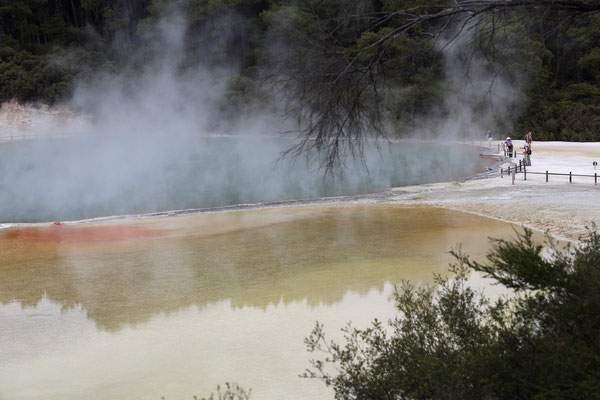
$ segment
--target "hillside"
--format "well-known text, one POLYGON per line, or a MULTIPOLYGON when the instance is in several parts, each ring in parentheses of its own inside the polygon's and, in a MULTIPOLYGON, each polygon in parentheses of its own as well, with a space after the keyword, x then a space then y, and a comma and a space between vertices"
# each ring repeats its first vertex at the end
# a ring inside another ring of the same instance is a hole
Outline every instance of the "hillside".
MULTIPOLYGON (((310 83, 302 78, 303 70, 310 76, 318 74, 321 61, 312 62, 314 54, 304 48, 308 37, 316 47, 332 39, 340 54, 349 54, 382 37, 399 22, 391 18, 376 25, 353 19, 355 14, 366 15, 390 14, 419 3, 415 0, 398 2, 363 1, 358 3, 346 0, 309 1, 299 4, 285 0, 190 0, 186 1, 160 0, 0 0, 0 102, 15 100, 24 103, 38 102, 52 104, 69 101, 77 82, 87 81, 100 74, 140 74, 149 59, 168 54, 168 49, 152 48, 154 28, 163 18, 175 15, 186 23, 182 46, 185 58, 176 66, 181 73, 201 65, 212 70, 226 67, 220 116, 257 112, 272 107, 281 91, 290 87, 277 85, 282 79, 296 79, 292 94, 303 93, 321 105, 310 83), (294 63, 285 62, 288 56, 294 63)), ((505 96, 517 100, 500 108, 483 94, 469 105, 474 115, 483 112, 491 117, 480 125, 491 128, 499 137, 508 132, 534 131, 535 140, 600 141, 600 14, 588 12, 566 20, 559 11, 517 18, 511 16, 504 19, 503 32, 490 44, 480 30, 468 44, 493 62, 483 68, 498 75, 512 89, 505 96)), ((426 26, 405 33, 393 41, 382 56, 388 69, 380 71, 386 82, 385 95, 377 101, 398 135, 410 134, 424 119, 453 116, 448 96, 458 84, 448 84, 449 63, 461 74, 470 68, 464 64, 466 52, 450 58, 423 35, 426 26)), ((325 65, 331 65, 329 54, 323 51, 325 65)), ((461 84, 479 78, 466 76, 461 84)))

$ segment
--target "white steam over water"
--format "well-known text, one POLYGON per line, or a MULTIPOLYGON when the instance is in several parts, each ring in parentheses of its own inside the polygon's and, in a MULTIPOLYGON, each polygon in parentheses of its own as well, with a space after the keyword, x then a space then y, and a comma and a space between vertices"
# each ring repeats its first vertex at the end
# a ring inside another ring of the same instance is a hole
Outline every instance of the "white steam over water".
POLYGON ((454 179, 471 174, 484 164, 474 149, 451 150, 449 146, 399 144, 377 150, 374 146, 366 150, 366 170, 360 162, 350 160, 342 176, 324 176, 322 171, 309 169, 303 161, 286 159, 278 163, 274 161, 290 142, 282 139, 256 138, 204 138, 188 136, 139 136, 125 135, 121 137, 111 136, 94 136, 26 142, 0 147, 0 169, 5 172, 0 177, 0 222, 28 222, 91 218, 101 216, 143 213, 172 210, 364 193, 396 186, 454 179))
MULTIPOLYGON (((71 103, 73 108, 91 113, 94 122, 87 128, 78 128, 76 137, 15 143, 0 148, 0 223, 48 221, 271 201, 364 193, 396 186, 454 179, 471 174, 483 165, 475 152, 446 146, 399 144, 367 147, 365 164, 346 156, 343 176, 325 176, 318 166, 303 159, 286 159, 276 162, 282 152, 294 143, 288 139, 267 138, 294 126, 278 117, 282 113, 272 104, 258 112, 227 117, 222 108, 226 101, 228 77, 241 71, 238 65, 231 65, 227 68, 204 65, 190 68, 185 49, 187 22, 176 13, 171 13, 147 31, 146 46, 130 55, 130 64, 137 66, 119 75, 105 74, 78 84, 71 103), (220 137, 219 132, 232 132, 234 136, 220 137)), ((476 121, 467 94, 449 100, 453 105, 449 118, 416 128, 415 134, 436 130, 453 139, 466 131, 484 134, 485 117, 476 121)), ((479 94, 490 79, 482 70, 476 70, 481 82, 475 89, 479 94)), ((449 69, 449 79, 455 79, 456 71, 449 69)), ((514 93, 507 89, 507 98, 514 93)))

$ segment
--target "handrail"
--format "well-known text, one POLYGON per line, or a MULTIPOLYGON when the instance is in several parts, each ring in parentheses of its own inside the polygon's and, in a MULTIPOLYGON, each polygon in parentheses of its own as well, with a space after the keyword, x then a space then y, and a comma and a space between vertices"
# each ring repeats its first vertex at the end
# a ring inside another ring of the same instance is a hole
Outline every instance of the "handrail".
POLYGON ((544 172, 528 171, 522 160, 519 160, 519 166, 515 165, 512 169, 510 165, 506 170, 500 167, 500 177, 503 178, 505 170, 508 176, 512 174, 513 180, 513 186, 514 184, 514 176, 517 174, 523 174, 524 179, 522 180, 527 180, 527 174, 546 175, 546 182, 549 182, 549 176, 569 176, 569 183, 572 183, 572 177, 585 177, 594 178, 594 184, 597 185, 598 183, 598 173, 590 174, 574 174, 570 171, 569 173, 549 172, 548 170, 544 172))

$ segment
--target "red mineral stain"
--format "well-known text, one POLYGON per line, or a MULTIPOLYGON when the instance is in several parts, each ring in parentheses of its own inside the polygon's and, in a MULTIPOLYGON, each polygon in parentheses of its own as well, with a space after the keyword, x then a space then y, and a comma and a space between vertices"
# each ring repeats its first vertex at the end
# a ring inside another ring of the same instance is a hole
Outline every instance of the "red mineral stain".
POLYGON ((32 241, 60 242, 65 241, 113 241, 156 237, 165 235, 169 230, 150 229, 136 225, 125 225, 121 224, 113 225, 81 226, 65 225, 61 223, 54 223, 53 225, 41 227, 29 227, 6 232, 2 237, 9 239, 32 241))

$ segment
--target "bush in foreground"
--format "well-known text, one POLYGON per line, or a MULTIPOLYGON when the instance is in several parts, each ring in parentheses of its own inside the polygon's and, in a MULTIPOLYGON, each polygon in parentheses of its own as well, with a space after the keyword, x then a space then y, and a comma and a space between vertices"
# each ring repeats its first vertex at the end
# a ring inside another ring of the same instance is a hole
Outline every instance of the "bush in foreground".
POLYGON ((459 251, 453 252, 458 264, 451 266, 452 278, 436 277, 436 285, 421 287, 406 283, 397 288, 395 296, 399 316, 385 324, 376 320, 365 330, 346 327, 344 344, 327 341, 322 325, 318 324, 306 341, 309 351, 323 354, 322 358, 315 360, 303 376, 320 379, 333 388, 337 399, 417 399, 448 398, 471 399, 531 399, 600 398, 600 237, 594 226, 579 245, 561 250, 549 239, 550 256, 544 257, 543 246, 532 242, 532 232, 526 229, 512 241, 492 240, 492 248, 484 264, 473 261, 459 251), (510 289, 515 294, 492 301, 470 287, 467 282, 469 270, 478 271, 510 289))

